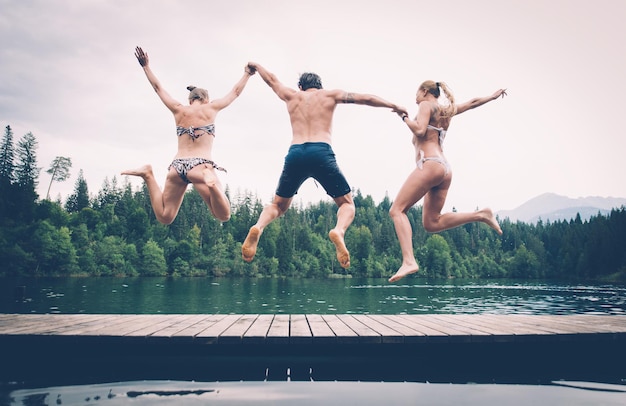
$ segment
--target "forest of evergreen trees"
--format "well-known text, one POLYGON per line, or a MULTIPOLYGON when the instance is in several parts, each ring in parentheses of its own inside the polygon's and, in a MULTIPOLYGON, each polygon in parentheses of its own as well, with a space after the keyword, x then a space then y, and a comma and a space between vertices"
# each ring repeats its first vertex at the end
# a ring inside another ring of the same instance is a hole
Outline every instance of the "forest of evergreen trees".
MULTIPOLYGON (((335 223, 336 207, 331 200, 291 208, 286 215, 265 229, 255 260, 248 264, 241 259, 241 243, 262 209, 262 201, 248 193, 231 195, 232 215, 228 222, 221 223, 213 219, 201 198, 192 188, 188 191, 176 220, 169 227, 158 223, 153 215, 146 187, 134 191, 129 184, 119 185, 116 178, 106 180, 97 194, 91 195, 81 170, 76 178, 74 191, 64 202, 41 199, 36 192, 40 171, 36 158, 37 140, 30 132, 15 142, 11 126, 6 126, 0 149, 0 276, 224 276, 271 277, 282 276, 323 278, 345 276, 390 277, 400 265, 400 250, 388 211, 392 203, 387 197, 379 203, 355 190, 356 217, 346 236, 346 243, 351 253, 351 267, 343 270, 337 263, 334 246, 326 236, 335 223)), ((438 234, 426 234, 421 224, 421 205, 410 210, 409 217, 414 229, 414 244, 421 271, 414 277, 453 278, 569 278, 583 280, 626 281, 626 208, 615 209, 607 216, 598 215, 584 222, 578 217, 571 221, 531 224, 501 220, 502 237, 483 224, 470 224, 438 234)), ((66 180, 71 162, 69 158, 57 157, 48 170, 54 182, 66 180)))

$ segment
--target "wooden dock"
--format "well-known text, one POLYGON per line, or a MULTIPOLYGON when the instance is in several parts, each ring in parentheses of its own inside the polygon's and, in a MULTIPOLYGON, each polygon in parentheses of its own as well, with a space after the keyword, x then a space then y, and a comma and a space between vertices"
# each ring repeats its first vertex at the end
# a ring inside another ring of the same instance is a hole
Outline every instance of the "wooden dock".
POLYGON ((26 314, 0 314, 0 379, 49 379, 60 364, 71 373, 72 379, 92 377, 96 379, 179 379, 212 380, 269 379, 366 380, 469 381, 565 379, 626 377, 626 316, 598 315, 452 315, 440 314, 418 315, 293 314, 196 315, 26 314))

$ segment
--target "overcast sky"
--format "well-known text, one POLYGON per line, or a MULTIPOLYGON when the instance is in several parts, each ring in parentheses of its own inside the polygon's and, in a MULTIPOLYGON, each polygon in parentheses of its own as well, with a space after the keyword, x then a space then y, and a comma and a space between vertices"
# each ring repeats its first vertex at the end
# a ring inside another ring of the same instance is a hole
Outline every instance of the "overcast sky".
MULTIPOLYGON (((74 189, 78 173, 82 168, 92 196, 100 190, 105 178, 126 182, 120 171, 151 163, 161 186, 177 147, 173 117, 154 93, 133 54, 137 44, 149 53, 152 69, 171 95, 186 104, 188 84, 206 88, 213 99, 224 96, 242 75, 245 64, 251 60, 261 63, 284 83, 295 88, 300 73, 310 70, 321 75, 324 88, 374 94, 406 107, 412 116, 416 113, 415 92, 420 83, 428 79, 447 82, 459 103, 507 87, 509 96, 454 118, 443 149, 453 168, 453 181, 444 210, 471 211, 480 206, 497 210, 512 209, 541 193, 552 192, 571 197, 596 196, 626 197, 626 144, 623 119, 626 89, 626 2, 617 0, 580 1, 576 0, 459 0, 437 1, 251 0, 208 1, 202 0, 89 0, 0 0, 0 125, 13 127, 15 143, 28 131, 38 139, 37 158, 41 171, 39 193, 44 198, 51 177, 45 171, 56 156, 70 157, 73 163, 70 180, 52 185, 51 197, 65 199, 74 189)), ((251 192, 267 203, 272 198, 291 136, 286 108, 258 75, 251 78, 241 97, 217 116, 213 159, 229 171, 220 177, 233 193, 251 192)), ((332 141, 339 164, 351 186, 380 202, 387 193, 392 200, 415 164, 410 132, 397 116, 386 109, 342 104, 336 110, 332 141)), ((297 195, 304 203, 330 199, 309 179, 297 195)), ((133 186, 141 185, 139 178, 131 178, 133 186)))

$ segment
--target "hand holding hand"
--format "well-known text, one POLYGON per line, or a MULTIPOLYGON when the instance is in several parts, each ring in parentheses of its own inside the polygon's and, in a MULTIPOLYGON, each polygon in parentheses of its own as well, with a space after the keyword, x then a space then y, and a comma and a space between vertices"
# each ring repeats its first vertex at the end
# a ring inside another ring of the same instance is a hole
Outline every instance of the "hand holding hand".
POLYGON ((408 117, 408 113, 406 109, 404 107, 396 106, 396 107, 392 109, 392 112, 397 114, 403 121, 405 117, 408 117))
POLYGON ((256 72, 256 68, 252 63, 248 63, 245 67, 245 72, 251 76, 255 74, 256 72))

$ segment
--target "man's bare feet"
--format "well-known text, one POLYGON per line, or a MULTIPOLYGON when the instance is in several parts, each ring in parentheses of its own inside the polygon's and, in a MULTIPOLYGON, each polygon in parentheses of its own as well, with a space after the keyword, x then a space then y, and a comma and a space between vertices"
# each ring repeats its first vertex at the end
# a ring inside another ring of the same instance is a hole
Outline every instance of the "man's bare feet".
POLYGON ((503 233, 492 210, 488 208, 485 208, 479 211, 484 217, 484 218, 483 222, 489 226, 493 229, 500 235, 503 233))
POLYGON ((260 228, 256 226, 252 226, 250 229, 248 234, 242 246, 242 256, 244 261, 248 262, 252 261, 256 253, 259 240, 261 232, 260 228))
POLYGON ((345 244, 343 236, 339 231, 333 229, 328 234, 330 239, 336 247, 336 255, 340 265, 344 268, 349 268, 350 264, 350 255, 345 244))
POLYGON ((403 264, 396 273, 390 279, 389 277, 389 282, 393 283, 411 274, 415 273, 419 270, 419 266, 417 264, 411 265, 405 265, 403 264))
POLYGON ((139 176, 145 179, 147 176, 152 175, 153 171, 151 165, 148 164, 136 169, 132 170, 126 170, 121 172, 121 175, 139 176))

